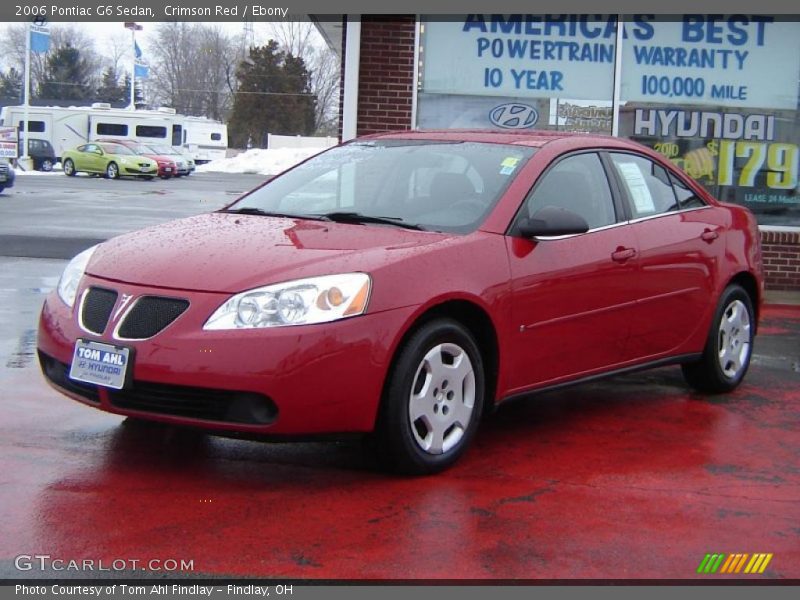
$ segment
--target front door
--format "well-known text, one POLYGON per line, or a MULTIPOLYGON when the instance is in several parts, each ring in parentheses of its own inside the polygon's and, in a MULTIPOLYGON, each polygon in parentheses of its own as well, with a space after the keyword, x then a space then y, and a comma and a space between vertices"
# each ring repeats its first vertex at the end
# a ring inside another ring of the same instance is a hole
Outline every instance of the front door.
POLYGON ((547 205, 564 208, 583 216, 590 228, 587 233, 546 239, 528 239, 509 235, 507 245, 512 277, 512 314, 514 333, 513 349, 508 358, 510 365, 509 381, 512 392, 581 377, 610 368, 624 360, 630 318, 635 302, 635 288, 632 284, 637 274, 637 248, 633 231, 615 207, 607 175, 598 155, 592 152, 566 156, 546 171, 527 198, 521 214, 528 217, 547 205))

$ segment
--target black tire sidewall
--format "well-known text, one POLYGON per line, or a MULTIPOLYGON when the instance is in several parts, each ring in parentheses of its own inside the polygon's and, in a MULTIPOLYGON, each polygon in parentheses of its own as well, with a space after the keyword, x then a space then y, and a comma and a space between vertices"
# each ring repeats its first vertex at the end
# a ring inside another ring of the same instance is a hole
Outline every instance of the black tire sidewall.
POLYGON ((485 381, 484 362, 474 338, 465 327, 455 320, 442 318, 427 322, 411 335, 397 355, 391 369, 383 400, 379 426, 377 432, 386 451, 392 467, 401 472, 416 474, 434 473, 443 470, 455 462, 467 448, 475 434, 482 413, 485 396, 485 381), (429 454, 420 448, 411 429, 412 425, 408 416, 408 402, 415 375, 422 359, 430 349, 442 343, 454 343, 466 351, 474 370, 476 395, 470 422, 462 438, 455 447, 440 455, 429 454))
POLYGON ((69 176, 74 176, 76 172, 75 168, 74 163, 71 159, 67 159, 64 163, 64 169, 65 173, 69 176), (67 166, 68 164, 72 166, 71 167, 68 171, 67 166))
POLYGON ((108 179, 115 179, 119 177, 119 167, 113 161, 107 165, 105 174, 108 179), (115 172, 113 175, 111 171, 113 165, 115 172))
POLYGON ((717 380, 721 387, 732 389, 739 385, 747 372, 752 358, 755 326, 755 317, 751 299, 744 289, 737 285, 731 285, 723 292, 717 307, 709 334, 704 357, 708 368, 712 369, 713 377, 717 380), (723 371, 718 359, 719 345, 719 330, 720 324, 729 305, 736 300, 741 301, 746 307, 750 323, 749 350, 747 360, 744 366, 734 378, 728 377, 723 371))

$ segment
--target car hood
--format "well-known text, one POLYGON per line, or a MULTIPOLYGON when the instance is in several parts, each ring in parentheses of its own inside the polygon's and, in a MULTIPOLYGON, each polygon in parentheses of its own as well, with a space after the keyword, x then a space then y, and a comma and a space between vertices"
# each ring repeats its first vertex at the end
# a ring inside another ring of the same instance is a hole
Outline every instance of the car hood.
POLYGON ((305 277, 346 272, 370 271, 395 258, 400 259, 451 237, 445 234, 409 230, 391 226, 347 224, 297 219, 221 213, 211 213, 172 222, 113 238, 102 244, 94 254, 86 270, 92 276, 116 281, 148 286, 187 290, 234 293, 263 285, 305 277))

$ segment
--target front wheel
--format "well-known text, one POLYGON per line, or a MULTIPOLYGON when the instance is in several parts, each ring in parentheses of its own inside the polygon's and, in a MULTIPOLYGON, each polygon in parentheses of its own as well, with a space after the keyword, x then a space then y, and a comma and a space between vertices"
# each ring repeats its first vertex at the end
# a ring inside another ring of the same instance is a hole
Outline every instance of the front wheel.
POLYGON ((64 173, 68 176, 74 176, 76 173, 74 162, 70 159, 65 159, 63 166, 64 173))
POLYGON ((111 162, 107 165, 106 172, 106 177, 109 179, 117 179, 119 176, 119 169, 116 163, 111 162))
POLYGON ((459 322, 449 319, 438 319, 427 323, 412 335, 397 356, 389 374, 378 422, 374 436, 382 459, 390 469, 409 474, 427 474, 441 471, 452 465, 464 452, 473 438, 482 413, 485 393, 485 377, 482 357, 472 334, 459 322))
POLYGON ((682 365, 684 377, 691 386, 702 392, 711 393, 722 393, 731 391, 739 385, 747 372, 751 359, 755 325, 755 317, 751 299, 744 289, 735 284, 727 287, 721 296, 714 317, 702 357, 699 361, 682 365))

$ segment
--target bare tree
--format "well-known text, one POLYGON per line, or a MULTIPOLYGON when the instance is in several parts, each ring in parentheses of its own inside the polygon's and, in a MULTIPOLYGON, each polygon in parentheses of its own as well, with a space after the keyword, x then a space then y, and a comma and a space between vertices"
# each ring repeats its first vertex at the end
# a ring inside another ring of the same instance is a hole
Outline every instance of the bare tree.
POLYGON ((231 96, 236 64, 236 45, 221 29, 196 23, 178 22, 160 23, 150 37, 151 89, 154 100, 172 107, 181 113, 222 119, 226 117, 231 104, 231 96))
POLYGON ((328 48, 312 23, 295 14, 295 20, 267 23, 267 30, 269 37, 277 42, 283 51, 302 58, 311 74, 311 91, 316 97, 315 122, 315 131, 319 134, 336 135, 340 76, 340 61, 338 56, 328 48))

